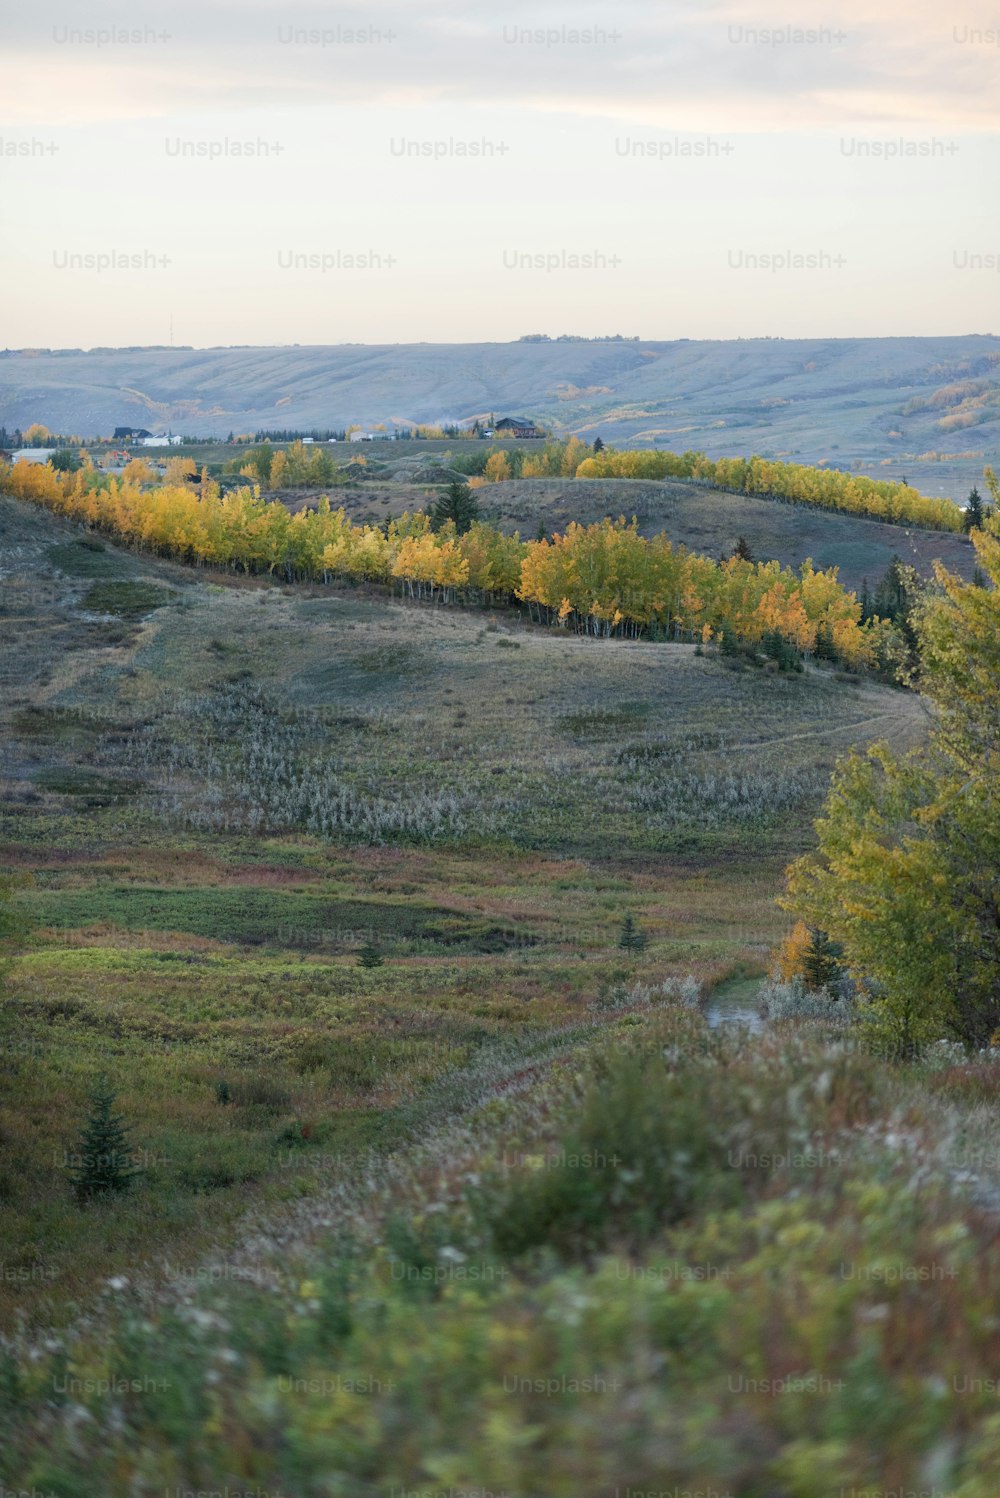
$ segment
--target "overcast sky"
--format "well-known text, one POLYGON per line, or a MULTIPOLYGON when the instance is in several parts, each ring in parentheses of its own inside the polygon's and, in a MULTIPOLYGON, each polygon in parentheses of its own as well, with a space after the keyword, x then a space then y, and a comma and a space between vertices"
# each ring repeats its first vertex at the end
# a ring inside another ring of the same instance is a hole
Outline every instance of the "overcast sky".
POLYGON ((507 340, 528 332, 641 335, 645 338, 1000 333, 1000 11, 993 0, 918 0, 796 0, 582 4, 374 3, 358 8, 217 1, 124 7, 39 2, 8 18, 1 130, 5 189, 0 198, 5 345, 13 347, 169 343, 186 344, 507 340))

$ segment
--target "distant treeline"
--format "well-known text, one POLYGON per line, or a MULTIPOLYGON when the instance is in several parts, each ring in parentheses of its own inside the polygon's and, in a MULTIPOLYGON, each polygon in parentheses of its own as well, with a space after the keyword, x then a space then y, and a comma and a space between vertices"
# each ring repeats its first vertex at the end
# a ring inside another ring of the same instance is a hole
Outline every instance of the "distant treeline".
POLYGON ((859 667, 881 664, 891 657, 895 632, 886 620, 863 621, 860 601, 838 583, 836 569, 816 572, 808 561, 796 572, 775 562, 758 563, 735 556, 722 564, 674 546, 663 533, 647 540, 624 518, 588 526, 570 524, 563 534, 527 542, 477 521, 462 535, 450 520, 435 530, 427 513, 406 514, 381 526, 355 525, 325 497, 316 510, 294 514, 249 487, 222 494, 216 484, 144 486, 85 467, 72 474, 21 461, 0 471, 0 488, 106 532, 132 545, 192 563, 281 576, 288 580, 347 580, 400 586, 412 597, 439 601, 526 605, 533 618, 600 635, 651 636, 705 642, 734 638, 751 645, 778 641, 859 667))
POLYGON ((452 465, 491 482, 523 478, 554 477, 696 481, 708 487, 877 519, 889 523, 958 532, 964 528, 964 511, 950 500, 926 497, 905 483, 756 457, 711 459, 699 451, 676 452, 650 449, 610 449, 599 440, 592 449, 575 436, 565 440, 551 440, 535 451, 508 450, 490 455, 479 453, 457 458, 452 465))
POLYGON ((949 499, 925 497, 905 483, 755 457, 710 459, 700 452, 677 453, 657 450, 605 450, 584 460, 577 469, 578 478, 691 479, 725 491, 760 496, 902 524, 953 532, 963 531, 963 511, 949 499))

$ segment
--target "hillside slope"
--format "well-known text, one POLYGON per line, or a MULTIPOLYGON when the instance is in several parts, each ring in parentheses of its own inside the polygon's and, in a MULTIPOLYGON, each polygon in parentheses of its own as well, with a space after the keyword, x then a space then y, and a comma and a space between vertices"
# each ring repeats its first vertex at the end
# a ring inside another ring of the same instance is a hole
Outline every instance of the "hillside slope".
POLYGON ((838 567, 842 583, 857 591, 865 579, 873 586, 896 555, 925 577, 931 576, 936 559, 961 576, 972 579, 976 555, 966 536, 894 525, 753 496, 732 494, 695 485, 627 480, 531 480, 495 485, 480 491, 481 501, 505 527, 519 526, 523 535, 533 535, 539 519, 550 529, 562 529, 570 519, 588 523, 609 516, 637 517, 642 535, 665 531, 674 543, 713 557, 730 554, 740 535, 748 542, 755 558, 797 567, 809 557, 820 568, 838 567))
POLYGON ((974 335, 960 338, 766 340, 594 343, 293 346, 250 348, 9 351, 0 357, 0 421, 9 427, 41 420, 54 430, 105 434, 119 424, 169 427, 201 436, 267 427, 339 426, 348 422, 465 420, 478 415, 525 414, 565 431, 678 448, 699 447, 714 455, 754 452, 904 476, 927 492, 961 499, 1000 449, 1000 337, 974 335))

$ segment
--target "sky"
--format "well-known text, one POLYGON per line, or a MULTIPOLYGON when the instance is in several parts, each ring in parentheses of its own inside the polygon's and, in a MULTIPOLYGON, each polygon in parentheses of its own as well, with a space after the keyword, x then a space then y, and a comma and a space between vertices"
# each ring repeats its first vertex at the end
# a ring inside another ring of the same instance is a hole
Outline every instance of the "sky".
POLYGON ((506 341, 528 333, 640 336, 647 339, 1000 333, 1000 12, 994 0, 836 0, 709 0, 564 4, 373 0, 363 7, 216 0, 122 7, 41 0, 8 16, 0 123, 0 274, 5 292, 0 344, 8 347, 506 341))

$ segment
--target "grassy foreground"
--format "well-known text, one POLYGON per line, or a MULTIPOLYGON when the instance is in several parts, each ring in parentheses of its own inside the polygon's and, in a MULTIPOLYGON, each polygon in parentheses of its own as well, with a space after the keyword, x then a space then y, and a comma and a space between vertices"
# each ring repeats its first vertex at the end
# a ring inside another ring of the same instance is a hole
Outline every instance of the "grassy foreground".
POLYGON ((956 1139, 989 1141, 981 1104, 997 1097, 997 1063, 930 1074, 894 1074, 832 1037, 708 1028, 699 1013, 656 999, 638 1004, 539 1077, 516 1076, 406 1159, 375 1164, 296 1210, 248 1222, 238 1243, 165 1287, 120 1275, 84 1324, 35 1350, 9 1346, 0 1396, 8 1479, 66 1498, 214 1489, 370 1498, 413 1492, 607 1498, 623 1492, 684 1491, 778 1498, 921 1491, 961 1498, 991 1498, 1000 1477, 1000 1420, 996 1412, 1000 1262, 993 1219, 971 1207, 954 1182, 956 1139))

